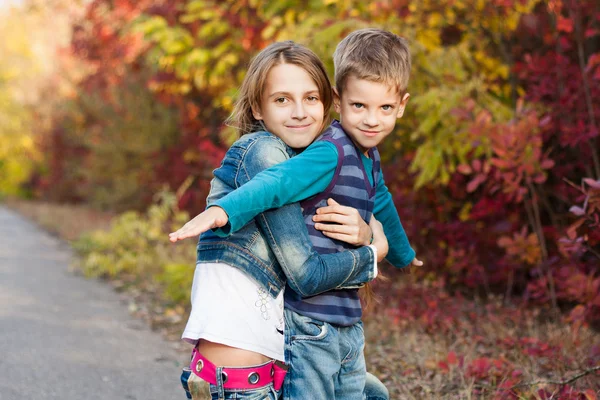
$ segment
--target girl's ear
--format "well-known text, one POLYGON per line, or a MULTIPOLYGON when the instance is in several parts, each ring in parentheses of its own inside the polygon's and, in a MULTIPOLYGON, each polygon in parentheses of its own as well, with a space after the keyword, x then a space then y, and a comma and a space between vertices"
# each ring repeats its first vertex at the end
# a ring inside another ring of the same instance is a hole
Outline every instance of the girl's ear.
POLYGON ((258 120, 262 120, 263 118, 261 112, 257 108, 253 107, 251 107, 252 114, 255 119, 258 120))
POLYGON ((405 93, 400 102, 398 110, 397 117, 398 119, 402 117, 403 116, 406 105, 410 97, 410 95, 409 93, 405 93))
POLYGON ((341 110, 341 102, 340 97, 338 91, 336 87, 333 87, 333 102, 335 111, 339 114, 341 110))

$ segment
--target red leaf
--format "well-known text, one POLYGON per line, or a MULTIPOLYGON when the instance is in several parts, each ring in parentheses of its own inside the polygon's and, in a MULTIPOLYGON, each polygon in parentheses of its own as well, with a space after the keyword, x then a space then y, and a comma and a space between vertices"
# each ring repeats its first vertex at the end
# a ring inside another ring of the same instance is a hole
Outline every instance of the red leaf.
POLYGON ((598 180, 596 181, 590 178, 584 178, 583 181, 591 187, 595 189, 600 189, 600 180, 598 180))
POLYGON ((439 361, 441 362, 438 362, 438 367, 443 371, 448 371, 449 369, 449 367, 447 363, 443 361, 439 361))
POLYGON ((555 163, 553 160, 549 159, 545 159, 540 165, 542 169, 550 169, 554 167, 555 163))
POLYGON ((549 115, 545 115, 544 117, 540 119, 539 124, 540 128, 541 127, 547 126, 552 120, 552 117, 549 115))
POLYGON ((585 33, 585 38, 590 38, 592 37, 600 34, 600 31, 596 29, 592 28, 588 28, 585 33))
POLYGON ((472 173, 472 168, 467 164, 462 164, 457 167, 457 171, 465 175, 468 175, 472 173))
POLYGON ((573 31, 573 21, 567 18, 561 17, 563 16, 558 16, 557 25, 557 30, 561 32, 569 33, 573 31))
POLYGON ((469 182, 467 186, 467 192, 471 193, 475 191, 481 183, 485 181, 486 177, 486 176, 482 174, 477 174, 474 179, 469 182))
POLYGON ((546 180, 546 175, 544 174, 537 174, 537 175, 533 177, 534 182, 540 184, 544 183, 546 180))
POLYGON ((511 165, 509 161, 497 158, 492 158, 490 161, 491 164, 499 168, 504 169, 508 169, 512 166, 511 165))
POLYGON ((600 53, 596 53, 592 55, 591 55, 587 62, 586 71, 588 71, 594 68, 595 66, 600 64, 600 53))
POLYGON ((566 232, 569 239, 574 240, 577 238, 577 229, 585 222, 585 218, 581 218, 575 222, 570 226, 567 228, 566 232))
POLYGON ((448 353, 447 360, 450 365, 456 365, 458 361, 457 357, 455 352, 452 351, 448 353))
POLYGON ((598 400, 598 399, 593 389, 588 389, 583 393, 586 399, 587 400, 598 400))

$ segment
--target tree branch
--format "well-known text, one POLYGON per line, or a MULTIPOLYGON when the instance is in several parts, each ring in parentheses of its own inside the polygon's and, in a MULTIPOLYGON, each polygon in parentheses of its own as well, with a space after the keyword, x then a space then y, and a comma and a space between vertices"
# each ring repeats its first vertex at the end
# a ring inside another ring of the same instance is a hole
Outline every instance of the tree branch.
POLYGON ((542 384, 567 385, 579 379, 596 371, 600 370, 600 365, 584 370, 568 379, 564 380, 557 381, 551 380, 540 380, 531 382, 527 382, 514 385, 505 390, 511 390, 519 387, 530 386, 534 386, 542 384))

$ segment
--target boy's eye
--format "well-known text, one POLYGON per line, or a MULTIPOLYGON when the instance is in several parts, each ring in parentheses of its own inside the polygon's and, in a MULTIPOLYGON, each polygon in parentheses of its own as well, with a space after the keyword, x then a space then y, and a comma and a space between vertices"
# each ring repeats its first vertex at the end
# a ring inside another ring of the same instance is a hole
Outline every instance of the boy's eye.
POLYGON ((351 105, 355 108, 359 109, 364 108, 364 104, 360 103, 354 103, 351 105))
POLYGON ((389 111, 393 109, 393 106, 391 105, 383 105, 382 108, 384 111, 389 111))

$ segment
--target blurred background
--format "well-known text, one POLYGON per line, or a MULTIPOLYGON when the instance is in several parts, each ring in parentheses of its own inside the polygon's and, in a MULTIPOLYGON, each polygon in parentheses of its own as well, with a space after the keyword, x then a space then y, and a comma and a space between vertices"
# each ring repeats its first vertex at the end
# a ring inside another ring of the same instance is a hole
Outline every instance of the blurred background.
POLYGON ((370 369, 381 377, 396 398, 436 398, 448 395, 502 398, 597 398, 600 357, 600 151, 600 3, 592 0, 395 0, 379 1, 345 0, 273 1, 251 0, 0 0, 0 199, 71 241, 81 256, 81 270, 88 275, 110 279, 153 305, 144 308, 151 323, 176 334, 187 313, 195 252, 195 241, 176 246, 168 244, 167 233, 203 209, 212 173, 237 134, 224 125, 251 56, 273 41, 292 39, 308 46, 323 59, 333 79, 332 53, 338 41, 352 30, 372 26, 387 29, 409 39, 413 60, 408 110, 381 147, 384 172, 408 236, 425 266, 405 274, 386 269, 389 281, 377 283, 381 301, 367 309, 367 353, 370 369))

